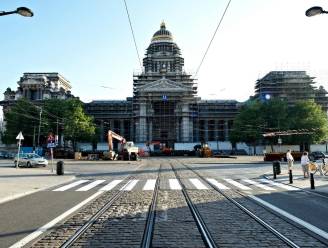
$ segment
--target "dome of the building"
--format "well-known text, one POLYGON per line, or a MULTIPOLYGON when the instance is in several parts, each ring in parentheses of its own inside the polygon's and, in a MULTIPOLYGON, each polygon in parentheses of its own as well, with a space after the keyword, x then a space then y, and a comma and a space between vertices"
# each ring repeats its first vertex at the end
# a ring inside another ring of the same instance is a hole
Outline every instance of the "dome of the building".
POLYGON ((163 21, 160 26, 160 30, 159 30, 156 32, 154 34, 151 41, 153 42, 160 41, 171 41, 173 40, 171 32, 167 30, 165 25, 164 21, 163 21))

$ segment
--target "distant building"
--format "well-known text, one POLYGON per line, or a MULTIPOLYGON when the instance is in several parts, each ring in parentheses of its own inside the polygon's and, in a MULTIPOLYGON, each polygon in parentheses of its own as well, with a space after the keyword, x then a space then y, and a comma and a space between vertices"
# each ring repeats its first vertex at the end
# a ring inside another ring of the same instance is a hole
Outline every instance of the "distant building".
POLYGON ((171 32, 167 30, 164 21, 158 31, 154 33, 143 60, 143 72, 133 76, 133 96, 121 101, 108 100, 100 101, 94 101, 85 104, 86 112, 93 117, 101 128, 100 142, 105 140, 107 130, 110 129, 121 134, 128 140, 132 140, 138 143, 157 142, 164 143, 172 147, 178 142, 223 141, 227 141, 234 119, 239 110, 240 103, 234 100, 202 100, 197 95, 197 84, 192 76, 183 71, 184 61, 180 49, 174 41, 171 32))
POLYGON ((308 76, 305 71, 271 71, 261 79, 257 80, 255 87, 255 93, 254 98, 256 99, 265 100, 271 98, 278 98, 287 101, 289 105, 294 105, 296 101, 304 100, 308 100, 312 99, 321 106, 326 113, 328 109, 328 102, 327 91, 321 86, 318 88, 315 87, 314 77, 308 76))
POLYGON ((65 99, 69 98, 74 97, 71 93, 71 86, 70 82, 58 73, 24 73, 18 82, 17 81, 18 86, 16 90, 12 90, 11 88, 7 88, 4 94, 4 100, 0 102, 3 107, 4 113, 8 107, 21 97, 23 97, 29 100, 39 102, 43 100, 56 98, 59 99, 65 99))

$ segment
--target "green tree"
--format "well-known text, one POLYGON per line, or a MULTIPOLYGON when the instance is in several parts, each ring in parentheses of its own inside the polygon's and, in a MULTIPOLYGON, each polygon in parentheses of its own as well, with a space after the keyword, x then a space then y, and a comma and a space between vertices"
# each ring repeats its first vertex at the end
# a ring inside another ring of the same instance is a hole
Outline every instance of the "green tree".
MULTIPOLYGON (((71 140, 73 143, 74 149, 77 141, 91 141, 95 134, 95 126, 91 117, 87 116, 84 111, 82 102, 77 99, 69 99, 65 100, 55 99, 50 99, 43 102, 41 119, 40 134, 40 144, 45 144, 48 133, 51 132, 57 135, 57 129, 59 135, 64 135, 66 140, 71 140)), ((33 136, 35 140, 38 135, 38 131, 40 116, 39 117, 40 108, 33 103, 21 97, 10 109, 5 115, 5 119, 7 123, 5 132, 3 137, 3 141, 8 144, 11 144, 15 142, 15 138, 19 131, 22 131, 25 138, 24 144, 31 146, 33 143, 33 136)))
MULTIPOLYGON (((288 115, 289 115, 288 111, 289 111, 287 102, 277 99, 272 99, 261 103, 261 114, 264 121, 263 126, 264 126, 263 133, 268 132, 272 132, 288 130, 289 128, 288 115)), ((271 150, 274 150, 273 145, 278 143, 278 138, 280 137, 271 137, 265 139, 265 143, 267 143, 271 146, 271 150)))
POLYGON ((327 114, 321 109, 320 105, 316 104, 313 100, 303 101, 297 102, 294 106, 289 109, 289 115, 288 120, 289 124, 289 128, 293 130, 314 130, 308 134, 302 135, 294 135, 287 140, 291 143, 296 144, 304 144, 319 143, 323 141, 327 140, 328 134, 328 123, 327 114))
POLYGON ((39 109, 29 101, 24 98, 20 98, 12 107, 11 105, 10 110, 4 113, 4 119, 6 122, 6 129, 2 137, 2 141, 6 144, 12 144, 16 142, 16 137, 19 132, 22 131, 24 138, 23 144, 32 145, 35 137, 34 132, 34 128, 38 128, 39 118, 39 109))
MULTIPOLYGON (((253 101, 249 102, 242 107, 234 122, 233 129, 230 135, 230 140, 233 142, 244 142, 255 146, 263 140, 262 134, 268 132, 295 130, 304 131, 308 130, 313 131, 303 135, 299 135, 297 134, 283 137, 283 142, 286 144, 295 144, 302 145, 321 142, 326 140, 328 136, 328 121, 326 113, 313 101, 302 101, 298 102, 292 107, 288 107, 286 102, 279 100, 264 101, 266 102, 253 101)), ((266 141, 272 144, 277 144, 278 137, 266 138, 266 141)))
POLYGON ((76 147, 76 141, 91 141, 95 134, 96 128, 92 118, 85 114, 82 103, 78 100, 74 99, 69 99, 66 108, 65 115, 63 120, 64 126, 64 133, 65 137, 73 142, 74 150, 76 147))
POLYGON ((237 116, 234 121, 233 128, 229 135, 230 141, 234 143, 239 142, 244 142, 250 145, 254 145, 254 152, 258 141, 262 138, 262 132, 264 121, 261 111, 262 106, 260 102, 256 101, 251 101, 246 104, 241 108, 240 112, 237 116))

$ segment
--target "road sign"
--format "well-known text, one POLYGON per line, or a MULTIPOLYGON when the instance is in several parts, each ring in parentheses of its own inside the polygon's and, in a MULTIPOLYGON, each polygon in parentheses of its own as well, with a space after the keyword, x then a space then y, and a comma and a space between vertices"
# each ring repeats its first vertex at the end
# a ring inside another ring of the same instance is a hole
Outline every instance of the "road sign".
POLYGON ((16 168, 18 168, 19 162, 20 149, 21 145, 21 140, 24 140, 24 138, 21 131, 20 131, 16 138, 18 141, 19 139, 18 144, 18 152, 17 157, 16 168))
POLYGON ((19 131, 19 133, 16 138, 16 140, 24 140, 24 138, 21 131, 20 133, 19 131))
POLYGON ((54 143, 48 143, 47 146, 47 148, 52 148, 56 147, 56 144, 54 143))
POLYGON ((278 138, 278 144, 281 145, 282 143, 282 139, 280 138, 278 138))

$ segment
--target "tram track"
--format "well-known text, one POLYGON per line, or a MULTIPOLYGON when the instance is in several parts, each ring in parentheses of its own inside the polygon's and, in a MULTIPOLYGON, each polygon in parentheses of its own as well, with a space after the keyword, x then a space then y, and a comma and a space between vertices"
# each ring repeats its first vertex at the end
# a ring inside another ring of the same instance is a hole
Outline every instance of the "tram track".
MULTIPOLYGON (((289 238, 281 232, 279 231, 267 222, 258 216, 252 211, 248 207, 244 206, 247 204, 243 203, 243 204, 238 201, 234 199, 222 190, 220 189, 198 172, 189 166, 182 162, 177 162, 185 168, 191 171, 205 183, 211 187, 211 188, 217 192, 234 205, 238 207, 238 208, 257 222, 282 241, 289 247, 297 248, 304 246, 298 244, 290 238, 289 238)), ((264 209, 265 211, 269 212, 284 222, 287 221, 277 214, 274 213, 258 203, 248 197, 246 193, 233 189, 228 190, 243 197, 244 201, 248 200, 249 201, 264 209)), ((326 247, 328 242, 324 242, 322 239, 318 239, 315 235, 311 235, 298 226, 292 223, 288 222, 290 224, 299 229, 299 231, 304 233, 304 235, 309 235, 314 239, 321 245, 317 247, 326 247)))
POLYGON ((197 208, 193 203, 187 192, 185 185, 183 184, 181 179, 178 173, 172 164, 170 162, 170 165, 176 177, 179 181, 179 182, 182 187, 182 189, 181 189, 186 201, 194 219, 197 226, 200 232, 206 247, 212 248, 216 248, 218 247, 215 242, 210 232, 197 208))
MULTIPOLYGON (((126 215, 129 220, 133 215, 134 217, 133 221, 137 220, 146 223, 144 216, 143 217, 144 210, 143 206, 139 207, 137 203, 125 199, 129 196, 129 191, 124 189, 132 182, 138 180, 133 176, 131 176, 132 173, 126 177, 125 177, 121 183, 122 187, 118 190, 105 192, 101 194, 91 202, 83 209, 77 212, 54 229, 44 235, 39 239, 32 242, 29 247, 78 247, 82 246, 87 247, 92 247, 93 245, 88 243, 90 232, 93 235, 97 234, 102 235, 99 223, 103 223, 111 219, 116 223, 120 223, 115 220, 121 219, 122 213, 118 213, 117 208, 125 209, 128 212, 134 211, 135 213, 130 215, 126 215)), ((144 199, 147 203, 148 196, 151 191, 134 198, 144 199)), ((150 227, 151 230, 154 220, 149 222, 151 224, 150 227)), ((153 207, 148 209, 154 213, 153 207)), ((113 235, 112 240, 116 238, 114 234, 113 235)), ((155 218, 153 217, 148 217, 147 219, 155 218)), ((156 198, 152 201, 156 202, 156 198)), ((160 173, 160 168, 157 172, 160 173)), ((139 166, 136 171, 141 167, 139 166)), ((157 179, 158 181, 159 173, 157 179)))
MULTIPOLYGON (((237 190, 224 191, 219 189, 204 176, 185 163, 177 160, 170 162, 163 160, 157 161, 151 160, 153 181, 156 181, 152 191, 127 191, 123 190, 133 181, 137 181, 134 176, 129 176, 124 179, 120 190, 107 192, 90 204, 89 208, 97 208, 96 212, 89 210, 81 213, 77 213, 73 220, 66 223, 55 232, 49 233, 31 246, 33 247, 137 247, 147 248, 154 247, 236 247, 252 246, 263 247, 312 247, 294 241, 293 237, 287 235, 271 225, 250 207, 251 199, 237 190), (161 179, 163 170, 167 178, 175 177, 181 186, 181 190, 170 191, 166 189, 164 179, 161 185, 161 179), (210 190, 200 190, 190 189, 187 179, 194 174, 200 181, 209 186, 210 190), (76 225, 74 221, 84 224, 76 225), (136 209, 140 210, 138 215, 136 209), (233 242, 229 239, 233 237, 233 242)), ((326 247, 326 244, 317 240, 321 244, 313 247, 326 247)), ((269 211, 262 206, 262 215, 269 211)), ((144 174, 145 178, 149 178, 149 169, 144 174)), ((302 230, 304 235, 309 235, 302 230)), ((142 176, 142 171, 138 178, 142 176)), ((286 230, 291 230, 289 226, 286 230)))

